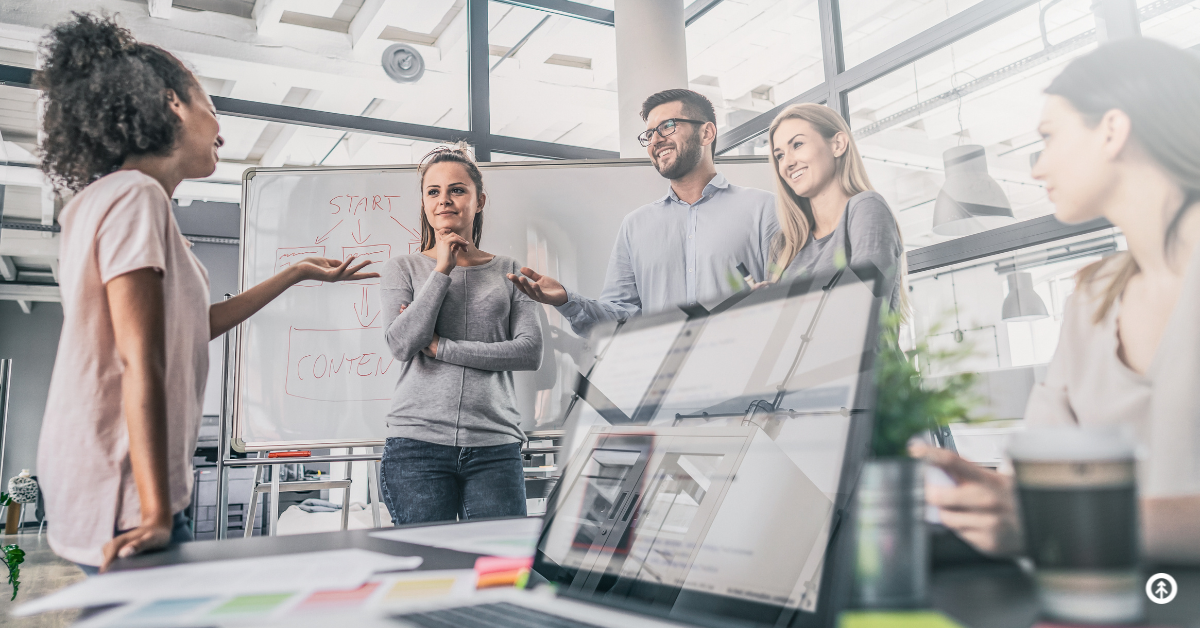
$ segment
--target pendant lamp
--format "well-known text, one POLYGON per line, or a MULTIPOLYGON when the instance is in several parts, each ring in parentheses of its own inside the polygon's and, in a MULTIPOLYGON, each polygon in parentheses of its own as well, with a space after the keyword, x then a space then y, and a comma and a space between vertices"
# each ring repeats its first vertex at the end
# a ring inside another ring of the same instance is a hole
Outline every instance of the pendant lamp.
POLYGON ((1015 218, 1010 203, 1000 185, 988 174, 985 150, 981 145, 963 145, 946 150, 943 155, 946 180, 935 202, 932 231, 936 234, 946 236, 958 236, 969 235, 1014 222, 1015 218))
POLYGON ((1046 306, 1034 289, 1032 275, 1028 272, 1014 272, 1007 276, 1009 292, 1002 305, 1002 320, 1009 322, 1020 322, 1037 320, 1049 316, 1046 306))

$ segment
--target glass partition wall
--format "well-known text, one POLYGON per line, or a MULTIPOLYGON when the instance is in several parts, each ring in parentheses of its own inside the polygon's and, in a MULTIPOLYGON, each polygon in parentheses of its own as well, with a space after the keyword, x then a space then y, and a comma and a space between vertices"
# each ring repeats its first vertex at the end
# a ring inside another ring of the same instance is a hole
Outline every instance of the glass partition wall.
MULTIPOLYGON (((1063 306, 1078 267, 1124 246, 1120 235, 1104 225, 1064 226, 1048 218, 1054 209, 1028 171, 1042 146, 1035 130, 1045 86, 1067 62, 1112 37, 1140 34, 1187 48, 1200 47, 1200 1, 1196 0, 689 0, 685 6, 689 87, 713 99, 718 115, 720 155, 766 155, 765 129, 783 108, 797 102, 826 103, 850 121, 872 180, 898 217, 909 256, 913 317, 907 341, 970 342, 978 354, 960 367, 986 372, 996 391, 1011 381, 1031 383, 1054 350, 1063 306), (988 198, 961 198, 962 163, 972 163, 972 176, 990 179, 988 198), (1025 317, 1006 316, 1013 291, 1035 295, 1043 308, 1025 317), (987 208, 984 213, 963 215, 965 205, 987 208)), ((315 0, 255 14, 247 1, 178 0, 162 14, 150 16, 147 4, 131 3, 120 19, 140 38, 163 46, 191 64, 214 99, 227 139, 216 174, 204 181, 185 182, 179 199, 237 200, 241 173, 252 166, 375 165, 413 163, 439 142, 465 140, 483 161, 616 158, 618 143, 614 0, 434 0, 405 3, 315 0)), ((8 159, 37 152, 37 107, 30 83, 40 31, 87 2, 39 3, 0 18, 0 130, 8 159)), ((16 182, 7 186, 5 220, 44 215, 40 193, 16 182)), ((1019 393, 990 411, 998 419, 1014 420, 1022 414, 1019 393)), ((545 248, 531 235, 528 255, 535 260, 545 248)))

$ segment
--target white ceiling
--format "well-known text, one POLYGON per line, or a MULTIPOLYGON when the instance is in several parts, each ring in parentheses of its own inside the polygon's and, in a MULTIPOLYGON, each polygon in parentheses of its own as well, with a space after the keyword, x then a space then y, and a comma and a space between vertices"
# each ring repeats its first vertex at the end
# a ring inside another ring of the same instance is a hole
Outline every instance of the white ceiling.
MULTIPOLYGON (((386 0, 365 3, 361 0, 176 0, 163 19, 149 16, 146 0, 6 0, 0 23, 0 63, 34 67, 36 45, 48 27, 69 17, 69 12, 104 10, 117 15, 141 40, 166 47, 191 66, 214 95, 463 130, 467 125, 467 49, 465 0, 386 0), (426 74, 415 84, 399 84, 386 77, 379 62, 384 49, 400 40, 414 46, 427 62, 426 74)), ((1030 154, 1038 149, 1033 131, 1041 104, 1041 90, 1065 62, 1088 49, 1082 48, 1024 69, 974 92, 859 140, 873 181, 898 212, 910 248, 940 241, 929 230, 933 199, 941 185, 941 153, 962 142, 986 146, 991 172, 1005 188, 1020 220, 1051 211, 1038 184, 1028 177, 1030 154)), ((564 16, 551 16, 491 74, 493 133, 610 150, 618 150, 614 29, 564 16)), ((690 86, 714 100, 721 129, 740 123, 823 82, 817 0, 725 0, 687 29, 690 86)), ((434 146, 430 143, 220 116, 226 142, 217 172, 207 181, 185 182, 177 194, 181 199, 236 200, 242 171, 255 166, 413 163, 434 146)), ((850 94, 851 123, 857 130, 1042 50, 1036 5, 850 94)), ((975 0, 841 0, 847 63, 851 66, 974 4, 975 0)), ((37 127, 36 92, 0 86, 0 129, 8 161, 33 161, 37 127)), ((493 2, 488 6, 492 65, 547 17, 546 13, 493 2)), ((5 217, 36 221, 46 218, 47 202, 31 169, 4 166, 5 217)), ((1190 47, 1200 44, 1200 0, 1143 24, 1144 33, 1190 47)), ((5 230, 0 255, 16 255, 31 268, 48 267, 56 242, 42 234, 5 230)), ((1087 0, 1065 0, 1045 15, 1052 44, 1094 27, 1087 0)), ((586 2, 611 10, 612 0, 586 2)), ((764 152, 762 141, 745 149, 764 152)))

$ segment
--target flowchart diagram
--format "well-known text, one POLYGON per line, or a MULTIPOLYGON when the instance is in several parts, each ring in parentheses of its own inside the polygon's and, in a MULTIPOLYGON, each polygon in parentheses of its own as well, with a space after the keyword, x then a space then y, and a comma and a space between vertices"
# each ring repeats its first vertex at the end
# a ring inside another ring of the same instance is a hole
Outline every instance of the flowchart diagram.
MULTIPOLYGON (((390 398, 398 372, 384 342, 379 278, 333 285, 317 281, 305 281, 296 285, 306 293, 297 299, 305 302, 306 307, 287 313, 287 367, 283 391, 287 396, 308 400, 332 402, 385 401, 390 398)), ((406 225, 400 214, 413 223, 413 208, 398 203, 402 196, 393 194, 340 195, 315 208, 320 219, 312 219, 304 242, 283 242, 275 249, 273 272, 278 272, 308 257, 327 257, 344 260, 354 257, 354 264, 369 260, 374 263, 367 269, 376 271, 395 254, 417 253, 420 246, 419 225, 406 225)))

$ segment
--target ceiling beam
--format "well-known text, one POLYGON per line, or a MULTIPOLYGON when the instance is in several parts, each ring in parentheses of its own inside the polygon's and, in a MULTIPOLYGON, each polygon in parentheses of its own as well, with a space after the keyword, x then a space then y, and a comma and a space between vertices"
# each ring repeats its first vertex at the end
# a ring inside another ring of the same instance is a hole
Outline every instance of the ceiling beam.
POLYGON ((6 281, 16 281, 17 277, 17 271, 15 264, 10 256, 0 256, 0 276, 6 281))
POLYGON ((345 131, 370 133, 410 139, 452 142, 462 139, 471 142, 475 139, 470 131, 399 122, 368 117, 334 113, 298 107, 271 104, 216 96, 212 96, 213 103, 219 114, 290 124, 298 124, 345 131))
POLYGON ((550 13, 570 17, 608 26, 615 26, 615 12, 597 7, 568 0, 495 0, 496 2, 550 13))
MULTIPOLYGON (((259 162, 261 166, 271 167, 282 166, 286 157, 284 151, 299 129, 296 125, 289 124, 283 126, 264 152, 259 162)), ((316 104, 322 95, 322 91, 311 88, 298 104, 302 107, 311 108, 316 104)))
POLYGON ((17 303, 23 313, 27 315, 31 314, 33 307, 33 303, 30 301, 18 299, 17 303))
POLYGON ((0 299, 7 300, 49 302, 61 302, 61 293, 59 287, 54 285, 0 283, 0 299))
POLYGON ((1052 241, 1112 228, 1112 224, 1102 217, 1082 223, 1066 224, 1057 221, 1053 214, 1020 222, 1002 227, 913 250, 907 253, 908 273, 912 274, 927 271, 1047 243, 1052 241))
POLYGON ((357 50, 365 43, 376 40, 386 27, 389 13, 385 10, 389 0, 365 0, 349 24, 348 31, 352 48, 357 50))
POLYGON ((255 26, 260 33, 270 30, 279 24, 287 4, 286 0, 255 0, 253 9, 251 14, 255 22, 255 26))
POLYGON ((162 19, 170 19, 173 0, 148 0, 148 8, 150 17, 162 19))

